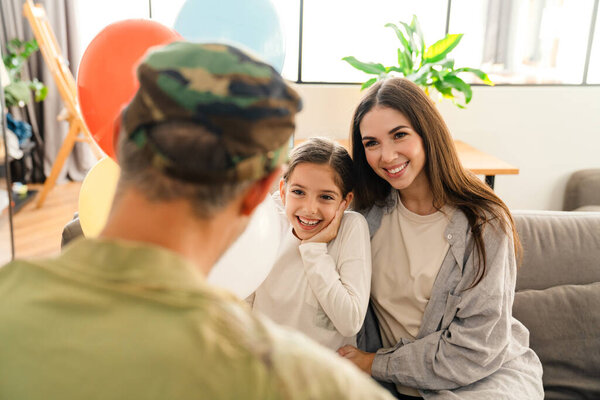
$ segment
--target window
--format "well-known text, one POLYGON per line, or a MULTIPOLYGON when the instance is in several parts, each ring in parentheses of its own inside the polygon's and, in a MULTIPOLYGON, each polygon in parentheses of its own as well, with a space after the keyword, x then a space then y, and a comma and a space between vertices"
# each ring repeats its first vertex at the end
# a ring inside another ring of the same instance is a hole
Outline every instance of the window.
MULTIPOLYGON (((410 21, 412 14, 418 15, 428 46, 441 38, 447 33, 464 33, 461 43, 451 54, 458 67, 465 66, 482 68, 496 84, 600 84, 600 24, 596 23, 586 82, 583 83, 592 22, 596 18, 598 0, 319 0, 271 0, 277 11, 285 39, 286 55, 282 73, 288 79, 301 82, 363 82, 369 77, 341 60, 346 56, 353 56, 362 61, 380 62, 386 65, 396 65, 398 41, 393 31, 383 26, 389 22, 410 21), (302 38, 299 30, 302 19, 302 38)), ((100 2, 75 0, 80 23, 80 45, 83 50, 96 33, 109 23, 126 18, 151 18, 173 28, 176 18, 186 0, 107 0, 100 2)))
POLYGON ((363 82, 367 79, 365 74, 356 70, 341 59, 347 56, 353 56, 362 61, 380 62, 386 65, 396 65, 398 41, 393 29, 383 27, 387 22, 409 21, 414 13, 418 16, 427 44, 444 37, 446 22, 447 0, 416 0, 412 1, 382 0, 304 0, 302 62, 301 81, 310 82, 363 82))
POLYGON ((148 0, 106 0, 99 2, 84 0, 75 0, 74 5, 76 20, 78 23, 77 30, 79 34, 77 38, 77 50, 80 57, 93 39, 103 28, 112 23, 120 20, 134 18, 147 18, 149 14, 149 5, 148 0))
POLYGON ((525 84, 546 83, 559 83, 578 84, 582 82, 594 0, 452 0, 450 19, 450 32, 465 33, 463 40, 453 53, 458 65, 466 64, 475 66, 479 65, 490 74, 491 79, 497 83, 521 83, 525 84))

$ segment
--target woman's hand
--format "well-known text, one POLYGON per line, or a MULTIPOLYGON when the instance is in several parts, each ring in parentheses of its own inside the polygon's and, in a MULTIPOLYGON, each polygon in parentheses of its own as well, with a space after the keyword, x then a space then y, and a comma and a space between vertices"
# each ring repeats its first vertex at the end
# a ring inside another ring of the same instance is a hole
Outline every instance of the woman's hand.
POLYGON ((342 347, 337 350, 338 354, 354 363, 356 366, 369 375, 373 374, 372 373, 372 366, 375 355, 375 353, 364 352, 351 345, 347 345, 342 347))
POLYGON ((336 237, 340 226, 344 211, 345 211, 347 203, 344 199, 340 204, 332 221, 324 228, 319 232, 312 237, 306 240, 303 240, 302 243, 328 243, 336 237))

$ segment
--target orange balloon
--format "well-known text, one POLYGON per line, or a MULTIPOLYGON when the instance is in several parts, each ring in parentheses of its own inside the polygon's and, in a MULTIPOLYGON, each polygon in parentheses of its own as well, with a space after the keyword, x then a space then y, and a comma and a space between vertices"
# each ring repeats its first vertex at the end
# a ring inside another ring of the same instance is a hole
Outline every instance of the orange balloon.
POLYGON ((136 67, 149 48, 178 40, 182 37, 173 30, 155 21, 139 19, 130 19, 121 21, 108 25, 91 41, 84 53, 80 63, 77 78, 77 91, 79 104, 83 118, 90 132, 100 147, 106 154, 115 160, 114 137, 114 122, 122 108, 131 100, 139 85, 135 72, 136 67))

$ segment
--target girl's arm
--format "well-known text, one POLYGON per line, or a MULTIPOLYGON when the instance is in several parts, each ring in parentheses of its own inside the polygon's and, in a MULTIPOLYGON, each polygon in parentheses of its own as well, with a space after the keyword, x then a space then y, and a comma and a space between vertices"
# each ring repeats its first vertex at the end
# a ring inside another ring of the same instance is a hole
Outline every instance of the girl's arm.
MULTIPOLYGON (((511 341, 512 311, 516 273, 516 264, 514 256, 512 237, 506 234, 497 226, 490 225, 485 228, 484 237, 487 261, 486 274, 477 286, 449 295, 440 330, 414 341, 404 339, 393 348, 381 349, 376 353, 371 368, 373 377, 379 380, 402 384, 407 386, 433 390, 453 389, 471 384, 493 373, 502 366, 511 341)), ((475 269, 474 260, 477 256, 472 251, 464 267, 461 283, 471 283, 475 269)))
POLYGON ((368 305, 370 291, 371 267, 370 241, 367 223, 364 218, 359 214, 352 212, 345 215, 336 238, 340 242, 339 259, 337 266, 335 260, 328 254, 327 243, 304 243, 300 245, 300 249, 308 282, 320 305, 338 331, 345 337, 352 337, 359 331, 362 325, 368 305))

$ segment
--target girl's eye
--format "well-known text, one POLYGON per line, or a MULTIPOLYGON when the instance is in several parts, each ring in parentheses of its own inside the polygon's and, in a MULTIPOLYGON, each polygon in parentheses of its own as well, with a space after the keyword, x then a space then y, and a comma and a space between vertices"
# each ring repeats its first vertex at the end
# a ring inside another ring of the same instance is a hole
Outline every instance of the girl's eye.
POLYGON ((321 198, 325 200, 334 200, 334 198, 332 196, 328 195, 322 195, 321 198))
POLYGON ((302 195, 303 193, 303 191, 299 189, 295 189, 291 190, 291 192, 297 195, 302 195))
POLYGON ((394 139, 400 139, 406 136, 408 134, 405 132, 396 132, 394 135, 394 139))

